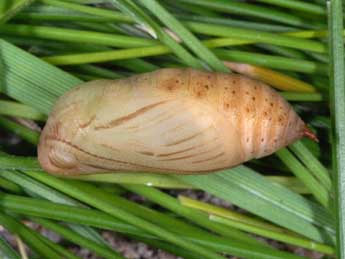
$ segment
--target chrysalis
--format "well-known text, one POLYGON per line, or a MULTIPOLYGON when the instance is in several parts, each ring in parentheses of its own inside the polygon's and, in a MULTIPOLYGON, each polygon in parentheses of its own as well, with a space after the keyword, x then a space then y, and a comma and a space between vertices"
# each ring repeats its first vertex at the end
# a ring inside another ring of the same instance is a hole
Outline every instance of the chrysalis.
POLYGON ((271 88, 262 83, 240 75, 205 72, 192 69, 162 69, 156 71, 118 80, 99 80, 86 83, 76 87, 61 97, 57 102, 42 133, 38 149, 38 157, 41 165, 47 172, 68 175, 86 173, 125 171, 139 171, 163 173, 190 174, 206 173, 235 166, 251 159, 266 156, 304 136, 314 137, 310 131, 288 103, 271 88))

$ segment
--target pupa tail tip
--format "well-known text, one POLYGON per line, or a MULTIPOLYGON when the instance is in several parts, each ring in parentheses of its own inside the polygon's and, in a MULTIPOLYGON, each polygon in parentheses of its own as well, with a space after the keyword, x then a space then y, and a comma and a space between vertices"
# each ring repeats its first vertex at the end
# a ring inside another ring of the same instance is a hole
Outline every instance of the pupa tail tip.
POLYGON ((304 127, 303 136, 308 138, 318 143, 319 143, 319 140, 316 134, 312 131, 311 130, 311 129, 306 126, 304 127))

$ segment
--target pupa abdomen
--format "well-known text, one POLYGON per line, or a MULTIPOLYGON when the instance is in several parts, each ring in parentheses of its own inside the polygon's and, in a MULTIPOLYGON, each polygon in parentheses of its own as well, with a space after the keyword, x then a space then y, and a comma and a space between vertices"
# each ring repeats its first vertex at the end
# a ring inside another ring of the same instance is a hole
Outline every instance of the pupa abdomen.
POLYGON ((302 137, 306 130, 305 125, 292 108, 277 92, 260 82, 239 75, 198 71, 193 69, 162 69, 156 71, 118 80, 101 80, 89 82, 74 88, 58 99, 41 135, 38 151, 38 156, 43 169, 51 173, 68 175, 72 174, 123 171, 137 171, 185 174, 205 173, 235 166, 251 159, 266 156, 302 137))

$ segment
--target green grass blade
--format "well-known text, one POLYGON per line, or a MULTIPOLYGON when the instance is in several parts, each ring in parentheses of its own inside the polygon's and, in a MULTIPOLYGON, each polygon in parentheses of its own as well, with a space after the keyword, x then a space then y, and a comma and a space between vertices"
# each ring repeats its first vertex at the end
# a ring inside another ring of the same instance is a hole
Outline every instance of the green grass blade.
POLYGON ((298 141, 289 146, 289 150, 290 148, 296 155, 314 175, 327 190, 327 191, 331 191, 332 185, 331 179, 328 171, 320 162, 309 150, 301 141, 298 141))
POLYGON ((308 24, 300 18, 296 16, 289 14, 285 12, 275 10, 275 9, 258 6, 251 4, 234 1, 218 0, 209 1, 207 0, 177 0, 180 2, 186 3, 190 3, 196 5, 202 6, 209 9, 232 14, 240 15, 244 15, 254 17, 261 18, 282 23, 304 27, 308 24))
POLYGON ((120 35, 91 31, 78 30, 61 28, 55 27, 41 26, 18 24, 9 24, 5 25, 0 25, 0 33, 7 35, 28 36, 44 39, 48 39, 66 42, 83 43, 90 43, 94 44, 110 46, 115 47, 139 47, 156 45, 159 43, 154 40, 128 36, 120 35))
POLYGON ((0 168, 3 170, 7 169, 8 170, 20 170, 18 169, 27 170, 33 170, 42 171, 42 170, 37 160, 37 158, 31 157, 16 157, 18 156, 3 154, 1 151, 0 156, 0 168))
POLYGON ((22 102, 23 103, 35 108, 39 111, 48 114, 52 105, 58 97, 73 86, 74 86, 82 82, 80 80, 61 70, 53 66, 49 66, 43 61, 3 40, 0 40, 0 92, 4 93, 13 98, 22 102), (46 85, 50 85, 48 92, 46 85))
POLYGON ((0 238, 0 254, 1 258, 6 259, 20 259, 20 257, 14 249, 8 243, 1 235, 0 238))
POLYGON ((331 247, 309 240, 291 235, 286 234, 284 233, 280 233, 255 226, 250 225, 229 219, 230 218, 225 218, 211 214, 210 217, 211 221, 221 223, 227 226, 233 227, 244 231, 271 239, 301 247, 309 249, 323 253, 333 255, 335 250, 331 247))
POLYGON ((95 242, 94 241, 84 237, 73 231, 59 224, 49 220, 44 219, 34 218, 34 221, 38 223, 46 228, 51 230, 68 240, 84 248, 86 248, 90 250, 95 252, 95 253, 103 258, 114 259, 124 259, 124 257, 120 256, 118 253, 95 242))
POLYGON ((133 173, 129 174, 125 172, 121 173, 120 171, 115 173, 108 173, 93 175, 85 175, 77 176, 76 179, 79 180, 98 182, 118 183, 129 184, 138 184, 163 188, 181 189, 192 188, 192 186, 185 183, 184 182, 166 175, 160 174, 138 173, 133 173))
POLYGON ((328 208, 330 204, 329 199, 329 195, 326 188, 317 181, 314 177, 298 160, 288 149, 284 148, 279 150, 275 153, 283 162, 304 184, 311 192, 318 201, 324 206, 328 208))
POLYGON ((217 258, 221 259, 222 257, 211 251, 198 245, 187 243, 181 238, 175 234, 172 233, 147 221, 128 212, 119 208, 112 206, 109 202, 98 199, 91 194, 78 188, 74 188, 67 183, 63 181, 49 176, 44 174, 31 174, 31 176, 40 181, 42 181, 46 184, 51 186, 73 197, 105 212, 126 222, 143 229, 148 232, 158 236, 168 241, 181 247, 211 259, 217 258))
POLYGON ((178 57, 186 64, 191 67, 197 68, 201 68, 201 65, 199 61, 169 35, 168 35, 164 29, 142 10, 142 8, 138 6, 132 1, 112 0, 113 3, 116 3, 116 6, 120 8, 124 12, 128 14, 136 21, 140 24, 144 25, 147 27, 152 29, 160 41, 178 57))
POLYGON ((2 0, 0 3, 0 24, 3 23, 4 23, 10 19, 20 11, 27 6, 31 4, 34 0, 2 0))
POLYGON ((262 43, 266 43, 293 48, 312 51, 322 53, 326 53, 326 46, 320 42, 305 39, 301 39, 294 37, 286 35, 280 35, 276 33, 264 32, 258 32, 257 30, 243 29, 234 27, 218 25, 198 23, 194 22, 187 22, 188 28, 192 29, 194 32, 201 33, 207 35, 234 38, 252 41, 262 43))
MULTIPOLYGON (((19 213, 33 216, 44 217, 52 219, 89 225, 100 228, 112 230, 145 238, 157 238, 144 231, 122 222, 107 214, 94 209, 78 208, 60 204, 53 203, 41 200, 13 195, 4 194, 0 193, 0 207, 4 209, 19 213)), ((261 248, 255 247, 252 245, 250 250, 247 246, 242 245, 231 240, 225 240, 218 237, 214 237, 208 233, 205 238, 199 235, 195 236, 185 236, 185 237, 188 242, 194 242, 207 247, 215 251, 220 251, 224 252, 245 258, 262 259, 300 259, 304 258, 284 252, 274 250, 270 251, 267 247, 261 248)), ((182 232, 181 236, 185 235, 182 232)))
POLYGON ((48 238, 42 235, 37 235, 38 238, 53 250, 60 254, 65 259, 81 259, 80 257, 76 256, 68 250, 67 250, 60 245, 55 243, 48 238))
POLYGON ((21 125, 5 117, 0 116, 0 126, 5 129, 13 132, 20 137, 30 143, 36 145, 38 141, 39 137, 39 133, 35 131, 33 131, 24 126, 21 125))
POLYGON ((36 236, 40 235, 39 234, 30 229, 23 224, 14 219, 13 216, 10 216, 0 211, 0 219, 1 225, 7 229, 9 231, 14 234, 16 234, 22 238, 25 243, 44 258, 56 259, 60 259, 61 258, 59 254, 52 250, 36 236))
POLYGON ((326 13, 325 8, 316 4, 300 1, 292 1, 286 0, 288 1, 282 0, 257 0, 257 2, 260 2, 264 3, 278 6, 290 9, 295 10, 301 11, 317 15, 325 15, 326 13))
POLYGON ((18 185, 4 178, 0 177, 0 188, 1 188, 11 193, 15 193, 19 194, 23 192, 22 188, 18 185))
MULTIPOLYGON (((300 72, 304 73, 327 74, 327 65, 311 61, 300 59, 296 59, 250 52, 220 49, 213 50, 214 52, 219 58, 230 61, 250 64, 277 69, 300 72)), ((116 50, 110 51, 92 52, 80 54, 76 54, 58 55, 43 57, 43 60, 55 65, 67 65, 103 62, 142 57, 147 57, 161 55, 170 53, 169 47, 157 46, 138 48, 116 50)), ((210 41, 204 42, 207 47, 218 47, 213 45, 214 41, 212 40, 208 40, 210 41)))
POLYGON ((324 64, 319 63, 301 59, 288 58, 274 55, 270 55, 258 53, 242 51, 218 49, 214 51, 218 56, 225 60, 228 60, 234 62, 246 63, 256 65, 267 67, 275 69, 307 73, 312 73, 326 75, 328 74, 328 66, 324 64))
POLYGON ((332 154, 334 178, 335 198, 335 212, 337 235, 337 254, 338 258, 345 258, 345 222, 344 218, 345 212, 345 132, 345 120, 344 116, 345 112, 345 67, 344 60, 345 56, 344 49, 344 39, 342 35, 343 27, 343 8, 341 0, 328 1, 329 6, 328 19, 330 35, 329 40, 329 46, 331 85, 330 91, 332 126, 332 154))
POLYGON ((106 18, 110 18, 109 19, 108 21, 129 22, 133 22, 132 18, 122 13, 117 11, 91 7, 73 3, 65 2, 67 1, 47 0, 39 0, 39 2, 49 5, 50 5, 76 11, 79 12, 89 14, 93 16, 98 16, 106 18))
POLYGON ((188 219, 192 222, 201 226, 205 228, 220 234, 223 236, 248 243, 249 244, 258 244, 259 242, 243 233, 232 228, 225 228, 220 225, 210 222, 207 215, 202 212, 194 210, 195 209, 185 207, 180 204, 177 199, 170 196, 156 189, 151 187, 127 185, 122 185, 127 189, 142 196, 147 198, 152 201, 174 212, 179 215, 188 219))
POLYGON ((18 117, 34 120, 44 121, 48 118, 46 116, 35 109, 29 106, 19 103, 13 101, 1 100, 0 101, 0 114, 9 116, 18 117))
POLYGON ((152 13, 181 38, 182 41, 198 56, 213 69, 217 71, 229 72, 229 70, 211 51, 207 48, 187 29, 172 15, 161 5, 157 1, 153 0, 140 0, 147 9, 152 11, 152 13))
POLYGON ((184 176, 179 178, 184 180, 196 187, 222 198, 267 220, 277 224, 318 242, 333 243, 334 234, 333 223, 329 214, 322 208, 316 204, 311 202, 281 186, 274 184, 252 170, 244 166, 241 166, 212 175, 194 176, 184 176))
POLYGON ((309 93, 291 92, 280 92, 280 95, 286 99, 286 100, 291 101, 311 102, 317 102, 324 101, 322 94, 318 93, 309 93))

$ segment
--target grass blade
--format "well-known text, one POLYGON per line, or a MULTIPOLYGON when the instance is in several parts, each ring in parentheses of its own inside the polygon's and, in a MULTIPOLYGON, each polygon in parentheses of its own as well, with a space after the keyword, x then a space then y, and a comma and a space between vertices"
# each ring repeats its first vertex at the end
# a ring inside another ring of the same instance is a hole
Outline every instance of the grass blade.
POLYGON ((159 19, 167 26, 178 35, 185 44, 198 56, 213 69, 217 71, 229 72, 229 69, 207 48, 187 29, 172 15, 161 5, 157 1, 153 0, 141 0, 144 6, 154 14, 159 19))
POLYGON ((284 233, 280 233, 270 230, 263 228, 242 223, 226 218, 214 215, 210 215, 210 220, 216 222, 221 223, 227 226, 233 227, 247 232, 275 240, 309 249, 323 253, 333 255, 335 250, 331 247, 309 240, 284 233))
POLYGON ((35 232, 13 218, 13 217, 6 214, 1 211, 0 212, 0 221, 2 226, 3 226, 12 233, 16 234, 22 238, 27 245, 28 245, 34 250, 44 258, 59 259, 62 257, 54 251, 52 250, 44 243, 38 238, 39 234, 35 232))
POLYGON ((345 212, 345 116, 344 118, 345 110, 345 67, 344 60, 345 56, 344 49, 344 39, 342 35, 343 27, 343 8, 341 0, 328 1, 329 8, 328 17, 330 35, 329 42, 330 51, 329 51, 331 66, 330 65, 331 85, 330 91, 331 103, 332 131, 332 155, 334 176, 335 198, 335 212, 337 235, 337 254, 338 258, 345 258, 345 222, 344 218, 345 212))
POLYGON ((35 131, 33 131, 24 126, 21 125, 5 117, 0 116, 0 127, 1 125, 4 129, 15 132, 18 136, 30 143, 36 145, 39 139, 39 133, 35 131))
POLYGON ((1 235, 0 238, 0 254, 1 258, 6 259, 20 259, 20 256, 18 254, 8 243, 1 235))
POLYGON ((301 141, 298 141, 289 146, 289 150, 290 148, 306 166, 314 175, 327 190, 329 192, 331 191, 332 185, 331 179, 328 171, 320 162, 309 150, 301 141))
POLYGON ((244 166, 238 166, 238 167, 215 174, 211 175, 195 176, 184 176, 179 178, 197 187, 243 208, 261 217, 316 241, 319 242, 333 243, 334 233, 333 223, 329 214, 317 204, 311 202, 281 186, 274 184, 252 170, 244 166))
POLYGON ((201 65, 199 61, 169 35, 167 34, 165 30, 149 16, 138 6, 132 1, 112 0, 122 11, 130 15, 136 21, 140 24, 144 25, 153 30, 153 31, 161 42, 169 49, 186 64, 191 67, 197 68, 201 68, 201 65))
POLYGON ((220 225, 210 222, 206 214, 196 210, 182 206, 178 201, 178 200, 156 189, 151 187, 127 185, 124 185, 125 188, 144 197, 145 197, 161 206, 166 208, 176 213, 176 214, 186 218, 195 223, 205 228, 220 234, 225 237, 228 237, 233 239, 242 241, 249 244, 258 244, 259 242, 243 233, 232 228, 225 228, 220 225))
POLYGON ((34 0, 2 0, 0 3, 0 24, 3 23, 4 23, 13 17, 17 13, 23 9, 27 6, 31 4, 34 0))
POLYGON ((46 228, 51 230, 60 235, 66 239, 84 248, 86 248, 90 250, 95 252, 95 253, 103 258, 114 259, 124 259, 124 257, 120 256, 118 253, 95 242, 94 241, 84 237, 73 231, 59 224, 49 220, 44 219, 34 218, 34 221, 38 223, 46 228))
POLYGON ((48 118, 45 115, 39 112, 35 109, 29 106, 19 103, 11 101, 4 100, 0 100, 0 114, 9 116, 18 117, 34 120, 44 121, 48 118))
POLYGON ((321 204, 327 208, 329 207, 329 195, 326 188, 317 181, 314 177, 297 159, 288 149, 284 148, 279 150, 275 153, 283 162, 304 184, 311 192, 314 196, 321 204))
MULTIPOLYGON (((155 239, 156 237, 151 235, 144 231, 122 222, 107 214, 94 209, 78 208, 49 202, 39 199, 35 199, 13 195, 4 194, 0 194, 0 207, 14 212, 28 214, 26 215, 46 217, 53 219, 89 225, 106 229, 118 231, 122 233, 130 233, 136 236, 155 239)), ((218 237, 213 237, 208 233, 206 238, 199 235, 193 237, 191 236, 185 236, 186 240, 198 243, 198 244, 206 246, 215 251, 220 251, 235 255, 243 258, 264 259, 300 259, 304 258, 284 252, 273 250, 272 251, 266 247, 260 248, 252 245, 250 250, 247 246, 242 245, 231 240, 224 240, 218 237)))
POLYGON ((49 39, 67 42, 82 43, 87 43, 110 46, 115 47, 130 47, 139 47, 156 45, 159 43, 153 40, 136 37, 120 35, 90 31, 77 30, 54 27, 42 26, 27 25, 21 24, 9 24, 5 25, 0 25, 0 32, 5 35, 30 36, 42 39, 49 39))
POLYGON ((210 1, 206 0, 179 0, 180 2, 189 3, 196 5, 201 6, 208 8, 212 10, 216 10, 221 12, 239 15, 243 15, 248 16, 260 18, 296 26, 304 27, 308 26, 306 22, 298 16, 291 15, 291 14, 273 9, 260 6, 257 6, 253 4, 239 2, 235 1, 217 0, 210 1))

